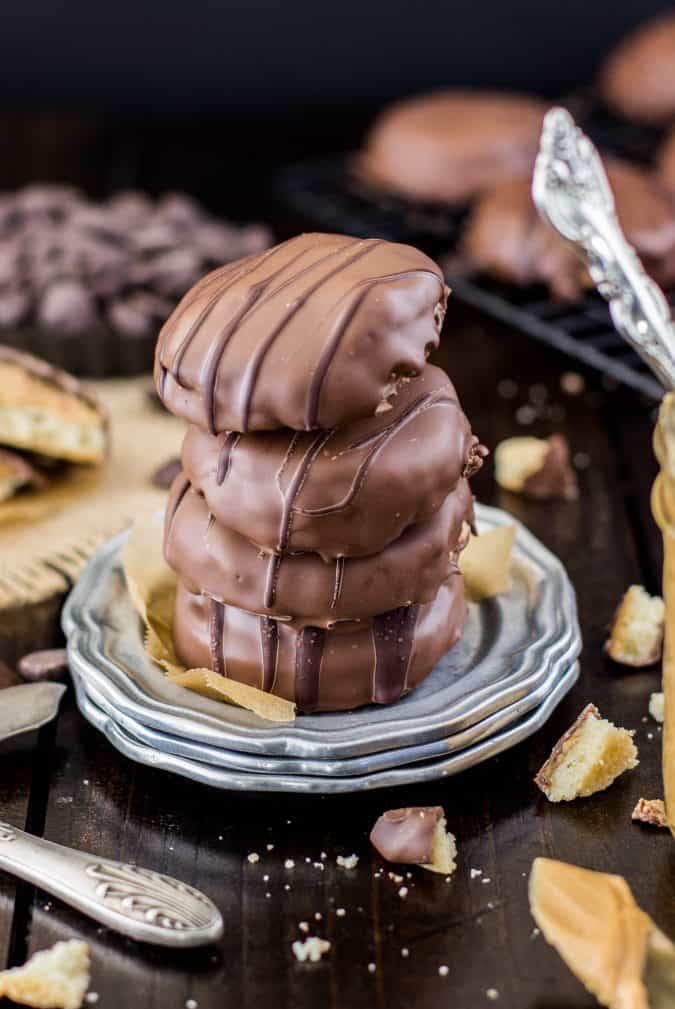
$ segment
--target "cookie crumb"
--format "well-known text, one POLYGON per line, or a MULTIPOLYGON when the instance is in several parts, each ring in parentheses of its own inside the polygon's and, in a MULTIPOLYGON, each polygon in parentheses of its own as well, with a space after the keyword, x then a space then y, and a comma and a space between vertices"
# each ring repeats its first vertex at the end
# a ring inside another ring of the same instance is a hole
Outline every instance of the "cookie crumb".
POLYGON ((649 712, 653 719, 662 724, 664 720, 664 696, 663 692, 656 692, 651 694, 649 705, 649 712))
POLYGON ((309 961, 315 963, 320 961, 323 955, 331 949, 331 943, 328 941, 315 936, 312 936, 303 941, 296 940, 292 944, 292 950, 295 957, 299 962, 304 962, 309 961))
POLYGON ((641 822, 655 826, 664 828, 668 828, 668 823, 664 801, 659 799, 650 799, 640 798, 633 811, 631 817, 633 821, 641 822))
POLYGON ((337 855, 336 860, 337 865, 346 869, 354 869, 358 863, 359 857, 355 854, 348 856, 337 855))

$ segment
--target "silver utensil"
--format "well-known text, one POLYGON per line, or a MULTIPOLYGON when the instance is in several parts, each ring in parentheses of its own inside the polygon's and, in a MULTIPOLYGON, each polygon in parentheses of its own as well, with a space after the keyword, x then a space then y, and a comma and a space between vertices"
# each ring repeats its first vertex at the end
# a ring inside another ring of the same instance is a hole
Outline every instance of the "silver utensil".
POLYGON ((617 218, 613 196, 598 152, 564 108, 553 108, 546 115, 533 177, 532 196, 539 212, 561 236, 573 245, 588 267, 591 278, 602 296, 607 300, 614 325, 627 342, 636 350, 667 389, 675 388, 675 329, 668 304, 658 285, 647 276, 637 256, 623 234, 617 218))
POLYGON ((136 940, 159 945, 186 948, 212 943, 222 937, 224 925, 220 912, 210 899, 194 888, 158 872, 77 851, 28 834, 7 823, 0 822, 0 868, 37 886, 104 925, 136 940))

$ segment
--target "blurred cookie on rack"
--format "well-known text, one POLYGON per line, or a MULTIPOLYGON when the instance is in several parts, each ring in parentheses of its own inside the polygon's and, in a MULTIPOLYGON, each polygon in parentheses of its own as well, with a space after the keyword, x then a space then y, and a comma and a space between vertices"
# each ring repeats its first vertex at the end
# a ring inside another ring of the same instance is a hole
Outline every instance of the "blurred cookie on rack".
MULTIPOLYGON (((462 255, 473 268, 503 281, 521 286, 541 283, 547 286, 554 297, 568 301, 576 301, 591 284, 587 272, 574 252, 538 214, 531 198, 531 176, 526 176, 501 183, 488 191, 475 205, 470 214, 462 239, 462 255)), ((667 286, 675 282, 675 205, 656 174, 622 160, 613 158, 606 161, 605 166, 615 200, 618 217, 627 239, 634 247, 647 271, 657 283, 667 286)))
POLYGON ((505 179, 529 173, 536 154, 546 105, 534 97, 522 94, 449 90, 406 98, 385 108, 373 125, 353 166, 359 176, 382 190, 416 201, 449 205, 460 204, 505 179))
POLYGON ((612 109, 629 119, 652 124, 663 124, 675 117, 675 14, 671 13, 646 22, 630 34, 611 52, 601 71, 599 87, 601 95, 612 109))

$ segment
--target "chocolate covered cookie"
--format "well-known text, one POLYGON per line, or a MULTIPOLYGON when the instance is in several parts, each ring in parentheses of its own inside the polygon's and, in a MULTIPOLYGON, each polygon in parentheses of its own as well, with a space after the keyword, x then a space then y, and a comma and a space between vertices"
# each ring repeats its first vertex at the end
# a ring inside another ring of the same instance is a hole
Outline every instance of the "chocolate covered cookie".
POLYGON ((529 173, 536 155, 546 104, 530 96, 504 93, 460 91, 442 91, 405 99, 386 108, 374 124, 356 163, 356 169, 364 178, 382 188, 412 200, 446 204, 461 203, 507 178, 529 173))
POLYGON ((606 102, 625 117, 649 123, 664 123, 675 116, 675 14, 669 14, 649 21, 627 36, 610 55, 603 68, 600 78, 600 91, 606 102))
POLYGON ((267 553, 241 535, 215 521, 204 499, 193 490, 184 475, 174 482, 167 507, 164 551, 167 562, 192 591, 204 593, 221 601, 252 612, 325 627, 341 621, 366 618, 408 604, 429 602, 457 564, 452 554, 458 544, 464 522, 472 517, 473 499, 467 481, 463 479, 431 518, 412 526, 379 554, 367 557, 337 558, 328 564, 315 553, 267 553))
POLYGON ((461 575, 455 572, 441 587, 432 602, 420 606, 406 607, 377 617, 362 625, 339 625, 332 630, 309 626, 299 630, 289 624, 218 603, 203 595, 194 595, 179 583, 174 620, 174 641, 179 658, 188 666, 206 668, 294 701, 302 712, 344 710, 372 703, 391 703, 419 684, 460 636, 467 616, 461 575))
POLYGON ((388 411, 327 432, 306 433, 283 430, 248 434, 226 433, 215 437, 193 426, 185 439, 181 459, 186 476, 205 500, 216 521, 269 551, 314 551, 326 559, 379 553, 412 524, 431 518, 460 479, 481 467, 484 450, 478 444, 446 373, 428 365, 421 376, 404 385, 388 411))
POLYGON ((339 426, 386 409, 402 381, 423 371, 429 351, 437 346, 448 295, 440 269, 431 259, 411 247, 373 239, 356 239, 337 235, 307 234, 211 273, 191 289, 163 327, 157 346, 155 376, 160 396, 168 410, 208 432, 268 430, 283 427, 304 431, 339 426))
MULTIPOLYGON (((534 283, 545 283, 556 297, 574 301, 590 284, 590 280, 574 252, 538 214, 532 201, 530 177, 503 183, 486 194, 475 206, 468 220, 462 240, 462 252, 474 266, 503 280, 523 286, 534 283)), ((668 285, 675 280, 675 207, 653 173, 618 159, 608 159, 605 165, 614 196, 619 220, 628 240, 635 248, 649 274, 660 284, 668 285)))
POLYGON ((101 463, 106 455, 108 440, 107 418, 102 407, 75 378, 37 358, 0 345, 0 445, 63 460, 84 463, 101 463))

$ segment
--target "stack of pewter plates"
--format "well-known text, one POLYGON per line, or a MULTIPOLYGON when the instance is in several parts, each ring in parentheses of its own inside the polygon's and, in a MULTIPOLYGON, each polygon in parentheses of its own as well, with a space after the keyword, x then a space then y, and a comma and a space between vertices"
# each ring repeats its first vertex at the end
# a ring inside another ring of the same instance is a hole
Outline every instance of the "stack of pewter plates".
POLYGON ((126 591, 120 556, 126 533, 108 542, 95 554, 70 597, 63 616, 71 669, 81 712, 121 752, 133 760, 224 789, 322 794, 359 791, 432 780, 462 771, 516 744, 539 728, 578 678, 581 643, 573 589, 561 563, 521 525, 500 510, 476 505, 479 532, 508 524, 517 524, 510 590, 495 598, 471 605, 464 637, 421 686, 397 703, 332 714, 299 715, 293 724, 269 723, 248 711, 206 698, 171 683, 144 653, 141 624, 126 591))

